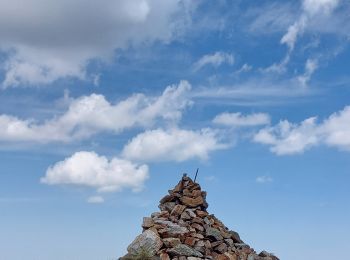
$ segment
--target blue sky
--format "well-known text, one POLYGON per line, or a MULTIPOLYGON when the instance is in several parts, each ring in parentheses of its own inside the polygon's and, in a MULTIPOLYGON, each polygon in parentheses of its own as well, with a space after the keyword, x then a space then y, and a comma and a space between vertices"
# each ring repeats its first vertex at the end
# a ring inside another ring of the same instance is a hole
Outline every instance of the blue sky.
POLYGON ((350 210, 349 202, 350 100, 349 1, 342 0, 252 1, 128 0, 109 0, 96 3, 82 1, 2 0, 0 7, 0 259, 57 260, 83 260, 113 259, 124 254, 127 246, 140 231, 142 218, 157 210, 158 202, 186 171, 192 175, 200 167, 199 182, 208 193, 209 211, 221 219, 228 227, 239 232, 243 240, 259 251, 264 249, 273 252, 284 260, 298 260, 342 258, 348 241, 350 210))

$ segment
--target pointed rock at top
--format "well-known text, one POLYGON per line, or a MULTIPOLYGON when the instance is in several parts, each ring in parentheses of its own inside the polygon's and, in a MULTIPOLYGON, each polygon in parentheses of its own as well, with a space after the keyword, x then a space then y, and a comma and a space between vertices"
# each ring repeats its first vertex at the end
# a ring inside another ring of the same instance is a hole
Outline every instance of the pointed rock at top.
POLYGON ((144 218, 143 225, 143 234, 137 237, 133 243, 128 248, 129 254, 121 259, 128 260, 132 255, 131 260, 142 258, 138 253, 143 252, 144 249, 150 251, 148 255, 153 259, 168 260, 197 260, 201 259, 216 260, 278 260, 278 257, 264 251, 258 254, 248 245, 243 242, 237 232, 229 230, 219 219, 207 212, 208 205, 206 201, 206 192, 201 190, 201 186, 193 180, 184 173, 178 184, 161 199, 159 209, 162 211, 153 213, 150 218, 144 218))

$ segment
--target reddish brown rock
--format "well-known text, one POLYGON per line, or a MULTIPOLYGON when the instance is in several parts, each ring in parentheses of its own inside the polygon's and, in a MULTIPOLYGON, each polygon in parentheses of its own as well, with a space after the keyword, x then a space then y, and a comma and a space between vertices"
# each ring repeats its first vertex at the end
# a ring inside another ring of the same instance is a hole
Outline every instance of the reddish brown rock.
POLYGON ((192 247, 193 246, 194 246, 197 240, 196 238, 192 237, 186 237, 185 242, 183 242, 187 245, 192 247))
POLYGON ((147 229, 148 228, 152 227, 153 225, 154 227, 154 222, 152 218, 146 217, 145 218, 144 216, 143 221, 142 227, 147 229))
POLYGON ((193 198, 185 196, 184 196, 180 198, 180 201, 185 205, 189 207, 195 208, 196 207, 203 205, 204 202, 203 197, 199 196, 200 197, 193 198))
POLYGON ((186 208, 186 206, 182 205, 176 205, 171 212, 170 216, 171 215, 173 216, 177 216, 181 215, 186 208))

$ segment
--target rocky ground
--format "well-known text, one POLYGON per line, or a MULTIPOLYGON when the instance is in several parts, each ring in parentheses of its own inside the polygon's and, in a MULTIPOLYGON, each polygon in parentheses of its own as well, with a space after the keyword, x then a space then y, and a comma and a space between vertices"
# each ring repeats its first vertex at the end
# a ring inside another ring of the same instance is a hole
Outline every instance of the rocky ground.
POLYGON ((201 190, 200 185, 194 182, 188 177, 185 174, 173 190, 169 190, 169 194, 161 199, 159 207, 161 211, 154 213, 149 217, 143 218, 143 233, 132 242, 128 248, 128 254, 120 259, 123 260, 136 259, 185 260, 209 259, 220 260, 278 260, 278 258, 272 254, 263 251, 258 254, 248 245, 243 242, 237 232, 231 231, 219 220, 214 216, 207 212, 206 192, 201 190))

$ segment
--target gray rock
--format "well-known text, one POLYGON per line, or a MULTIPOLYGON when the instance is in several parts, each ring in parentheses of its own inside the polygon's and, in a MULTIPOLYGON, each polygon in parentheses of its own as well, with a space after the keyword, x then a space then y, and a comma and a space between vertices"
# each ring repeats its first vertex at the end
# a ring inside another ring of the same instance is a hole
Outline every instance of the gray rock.
POLYGON ((169 221, 157 219, 156 218, 155 223, 158 224, 165 226, 164 228, 159 230, 158 232, 162 234, 165 237, 177 237, 185 234, 189 232, 188 229, 170 221, 169 221))
POLYGON ((161 248, 163 243, 162 242, 160 238, 156 233, 151 230, 147 230, 140 235, 131 243, 127 249, 129 254, 132 255, 137 255, 141 253, 142 252, 148 252, 146 253, 150 255, 148 256, 152 256, 156 255, 157 251, 161 248))
POLYGON ((182 244, 178 244, 177 246, 169 250, 168 253, 172 256, 185 256, 189 257, 190 256, 199 257, 203 257, 202 253, 201 253, 194 249, 186 245, 182 244))
POLYGON ((159 205, 160 210, 165 211, 171 212, 176 205, 176 203, 174 202, 166 202, 166 203, 159 205))
POLYGON ((188 257, 187 260, 201 260, 201 258, 195 257, 188 257))
POLYGON ((223 240, 223 238, 220 231, 214 228, 208 227, 206 230, 206 236, 213 239, 217 241, 223 240))
POLYGON ((169 248, 175 247, 176 245, 181 244, 181 242, 179 238, 164 238, 163 241, 164 245, 169 248))
POLYGON ((229 232, 231 236, 231 237, 235 243, 243 243, 243 242, 240 237, 238 233, 234 231, 229 231, 229 232))

